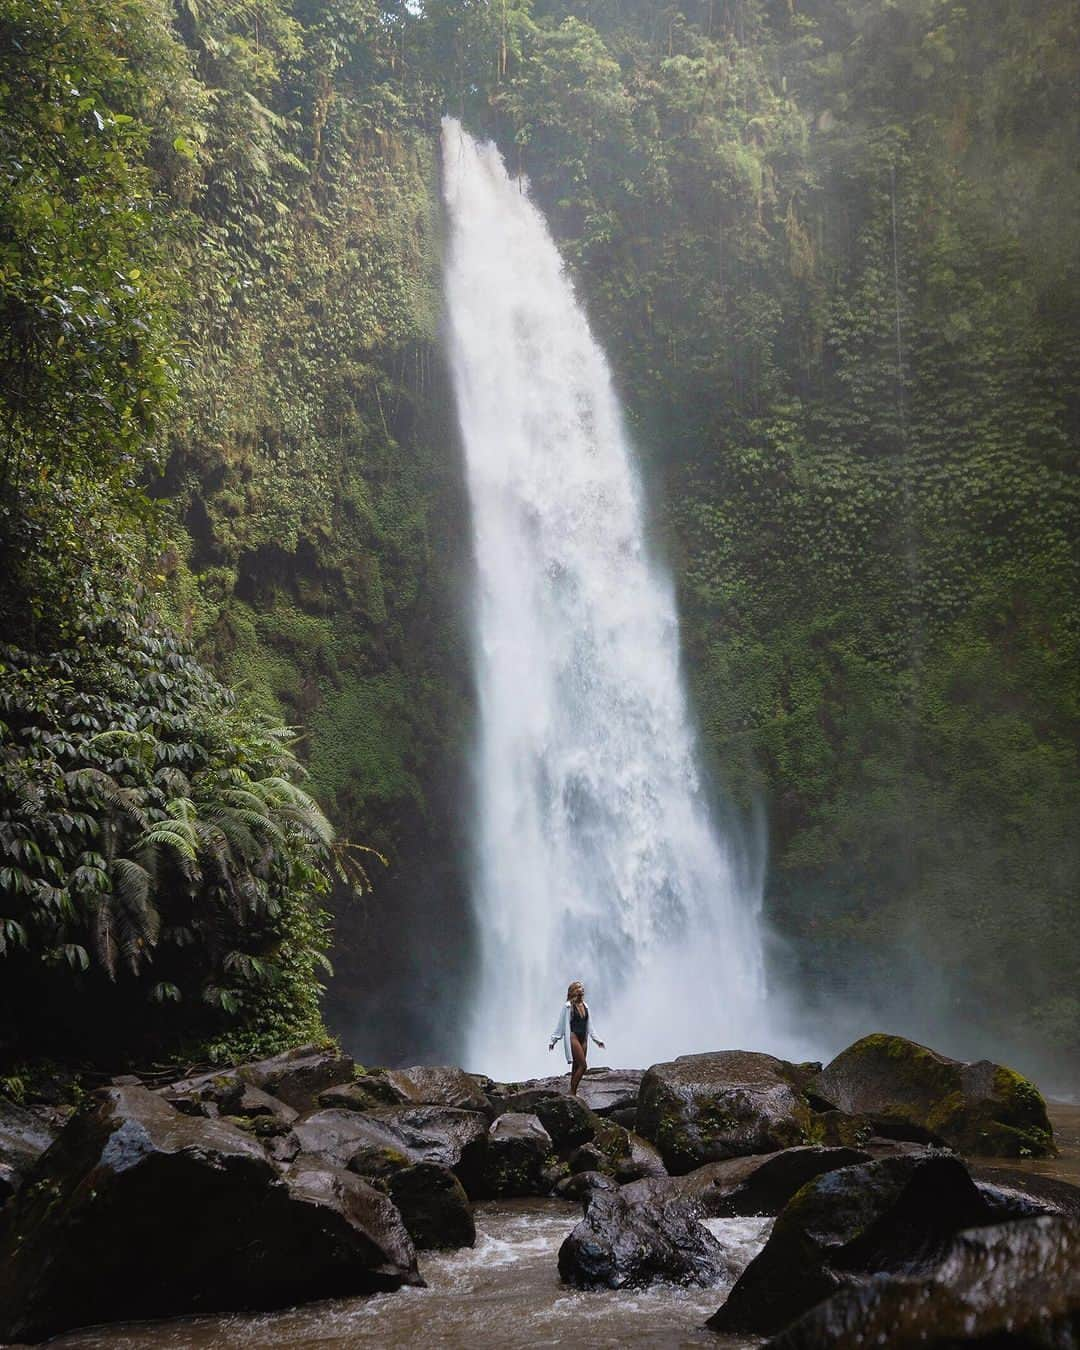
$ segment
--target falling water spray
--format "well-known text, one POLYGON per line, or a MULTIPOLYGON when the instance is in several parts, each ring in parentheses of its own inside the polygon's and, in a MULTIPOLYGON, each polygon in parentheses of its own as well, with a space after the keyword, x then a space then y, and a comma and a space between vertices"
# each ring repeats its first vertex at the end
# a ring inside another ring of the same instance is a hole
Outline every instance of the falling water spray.
POLYGON ((605 357, 594 339, 545 222, 521 181, 510 178, 495 146, 473 140, 454 119, 443 124, 444 180, 450 231, 445 265, 450 357, 465 456, 476 565, 474 636, 479 722, 476 762, 474 904, 481 951, 465 1051, 468 1064, 508 1079, 561 1070, 544 1052, 569 981, 583 979, 608 1062, 633 1065, 707 1048, 768 1048, 759 920, 760 896, 733 832, 716 830, 703 789, 680 673, 677 617, 671 581, 647 552, 641 488, 605 357))

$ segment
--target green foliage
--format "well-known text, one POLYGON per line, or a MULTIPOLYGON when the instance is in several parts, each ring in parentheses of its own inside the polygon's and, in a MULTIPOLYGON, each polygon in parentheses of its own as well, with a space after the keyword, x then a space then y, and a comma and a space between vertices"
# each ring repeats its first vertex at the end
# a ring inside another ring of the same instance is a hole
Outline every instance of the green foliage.
POLYGON ((118 1053, 149 1029, 165 1044, 236 1021, 254 1041, 282 1043, 318 1029, 318 970, 329 936, 317 899, 327 891, 334 858, 332 828, 297 780, 301 773, 280 726, 254 719, 144 608, 105 594, 67 629, 62 647, 32 654, 7 645, 3 650, 3 757, 0 766, 0 895, 0 955, 4 960, 3 1000, 10 1016, 25 998, 50 1005, 48 1014, 23 1032, 28 1043, 53 1034, 77 1001, 85 1007, 67 1047, 118 1053), (116 1029, 140 999, 157 1010, 125 1034, 116 1029), (102 1020, 121 1043, 100 1044, 102 1020))

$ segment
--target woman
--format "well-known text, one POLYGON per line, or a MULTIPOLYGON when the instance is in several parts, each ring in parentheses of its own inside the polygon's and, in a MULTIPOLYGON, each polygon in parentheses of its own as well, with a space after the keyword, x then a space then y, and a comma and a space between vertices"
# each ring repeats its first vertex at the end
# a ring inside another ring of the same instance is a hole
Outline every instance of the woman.
POLYGON ((590 1015, 588 1007, 584 1000, 584 987, 581 982, 575 981, 568 986, 567 999, 549 1043, 549 1051, 553 1049, 557 1041, 563 1040, 567 1062, 572 1064, 570 1087, 571 1095, 576 1095, 578 1087, 587 1067, 586 1057, 589 1037, 603 1050, 605 1044, 590 1031, 590 1015))

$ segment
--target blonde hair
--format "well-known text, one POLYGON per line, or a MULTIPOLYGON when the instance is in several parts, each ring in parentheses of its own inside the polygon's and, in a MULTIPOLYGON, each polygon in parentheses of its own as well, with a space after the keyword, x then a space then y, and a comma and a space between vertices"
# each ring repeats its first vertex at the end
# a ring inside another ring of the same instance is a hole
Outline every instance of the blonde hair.
POLYGON ((579 981, 573 981, 569 986, 567 992, 567 1001, 573 1003, 579 1001, 583 1001, 584 989, 583 984, 579 981))

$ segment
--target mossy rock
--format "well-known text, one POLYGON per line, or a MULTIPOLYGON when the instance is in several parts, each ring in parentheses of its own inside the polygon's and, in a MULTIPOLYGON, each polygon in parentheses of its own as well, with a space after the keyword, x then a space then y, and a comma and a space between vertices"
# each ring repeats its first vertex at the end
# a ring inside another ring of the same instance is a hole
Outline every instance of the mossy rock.
POLYGON ((1047 1157, 1056 1153, 1044 1099, 1034 1084, 1013 1070, 986 1060, 969 1063, 955 1060, 902 1037, 876 1034, 863 1038, 839 1054, 812 1083, 811 1092, 848 1114, 868 1117, 880 1133, 893 1134, 905 1130, 949 1146, 967 1155, 1011 1157, 1047 1157))
POLYGON ((679 1176, 706 1164, 727 1158, 767 1152, 813 1142, 814 1116, 801 1087, 806 1075, 799 1067, 766 1055, 738 1050, 686 1056, 650 1067, 643 1079, 638 1104, 637 1133, 656 1145, 669 1171, 679 1176))

